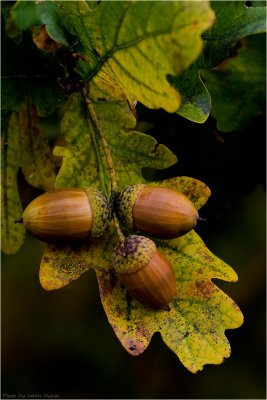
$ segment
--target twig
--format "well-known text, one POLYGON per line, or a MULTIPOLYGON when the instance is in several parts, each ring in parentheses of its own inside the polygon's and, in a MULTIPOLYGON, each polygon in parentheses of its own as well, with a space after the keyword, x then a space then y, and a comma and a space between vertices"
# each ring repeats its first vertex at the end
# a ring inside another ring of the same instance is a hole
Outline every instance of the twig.
MULTIPOLYGON (((113 162, 111 153, 109 147, 102 130, 101 125, 100 125, 92 103, 87 95, 88 93, 86 87, 83 87, 82 92, 83 97, 86 104, 89 115, 96 131, 100 139, 106 159, 109 171, 111 187, 111 198, 113 199, 118 187, 116 177, 115 170, 113 162)), ((120 225, 115 213, 113 211, 113 216, 114 222, 120 241, 124 241, 124 235, 120 227, 120 225)))
POLYGON ((115 171, 111 154, 109 148, 109 147, 103 133, 93 106, 92 102, 88 99, 87 94, 86 88, 83 88, 82 93, 87 106, 88 111, 95 128, 99 136, 105 155, 109 170, 111 185, 111 192, 113 192, 117 191, 117 183, 116 178, 115 171))

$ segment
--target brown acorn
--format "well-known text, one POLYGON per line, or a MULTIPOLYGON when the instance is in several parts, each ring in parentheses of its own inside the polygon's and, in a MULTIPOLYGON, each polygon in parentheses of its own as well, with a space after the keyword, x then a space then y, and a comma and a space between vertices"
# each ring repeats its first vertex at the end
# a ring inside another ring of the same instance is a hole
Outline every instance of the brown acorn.
POLYGON ((28 205, 24 211, 22 221, 28 231, 37 238, 45 242, 67 242, 80 240, 89 236, 96 237, 101 236, 107 227, 111 219, 111 207, 106 195, 92 188, 85 188, 81 189, 75 188, 67 188, 65 189, 58 189, 52 190, 41 195, 36 198, 28 205))
POLYGON ((119 243, 115 248, 113 254, 113 261, 115 270, 131 296, 141 303, 154 308, 162 307, 166 307, 176 294, 176 283, 175 274, 171 265, 164 255, 158 251, 154 242, 148 238, 141 236, 134 235, 126 237, 124 241, 119 243))
POLYGON ((120 220, 128 229, 132 230, 141 231, 146 233, 153 237, 161 239, 170 239, 182 236, 194 228, 199 218, 197 210, 191 201, 183 194, 172 189, 163 187, 150 187, 142 184, 127 187, 120 192, 115 201, 115 208, 120 220))

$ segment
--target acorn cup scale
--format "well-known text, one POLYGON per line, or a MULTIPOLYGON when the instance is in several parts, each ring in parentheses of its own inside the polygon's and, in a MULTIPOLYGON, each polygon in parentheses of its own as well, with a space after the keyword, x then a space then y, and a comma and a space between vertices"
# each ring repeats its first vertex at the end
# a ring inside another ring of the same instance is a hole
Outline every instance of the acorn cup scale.
POLYGON ((197 221, 199 218, 198 213, 194 205, 185 195, 170 188, 158 187, 149 187, 145 185, 135 185, 126 188, 121 191, 116 199, 115 204, 118 216, 121 221, 128 229, 132 230, 141 231, 146 233, 153 237, 161 239, 172 239, 184 235, 196 226, 197 221))
POLYGON ((171 265, 164 255, 157 250, 155 243, 151 240, 142 236, 133 235, 126 238, 115 247, 113 254, 113 261, 115 270, 131 296, 141 303, 153 308, 167 307, 171 300, 176 294, 176 281, 174 272, 171 265))
POLYGON ((32 235, 45 242, 50 243, 78 241, 90 236, 96 237, 101 236, 107 227, 111 219, 111 207, 106 196, 102 193, 92 188, 76 189, 78 188, 68 188, 64 189, 55 189, 40 195, 29 204, 24 211, 22 221, 26 228, 32 235))

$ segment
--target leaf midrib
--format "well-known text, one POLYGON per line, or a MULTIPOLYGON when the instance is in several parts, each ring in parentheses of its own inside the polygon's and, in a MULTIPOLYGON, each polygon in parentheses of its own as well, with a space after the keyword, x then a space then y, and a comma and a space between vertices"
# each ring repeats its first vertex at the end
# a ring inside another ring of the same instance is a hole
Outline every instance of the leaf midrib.
MULTIPOLYGON (((94 69, 85 79, 89 81, 94 77, 108 60, 112 57, 114 53, 119 52, 117 51, 128 49, 137 45, 143 41, 151 38, 155 38, 162 35, 167 35, 171 33, 172 31, 172 23, 171 26, 169 30, 167 30, 160 32, 159 31, 151 33, 148 33, 130 42, 120 45, 116 45, 108 51, 105 55, 100 57, 99 53, 98 56, 100 60, 98 64, 94 69)), ((186 24, 180 25, 176 27, 177 30, 184 27, 189 25, 188 23, 186 24)))

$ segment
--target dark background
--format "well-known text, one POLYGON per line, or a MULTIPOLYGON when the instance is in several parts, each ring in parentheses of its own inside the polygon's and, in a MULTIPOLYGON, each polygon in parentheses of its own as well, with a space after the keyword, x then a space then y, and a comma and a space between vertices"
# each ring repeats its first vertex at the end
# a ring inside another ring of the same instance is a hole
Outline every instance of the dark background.
MULTIPOLYGON (((153 177, 162 178, 180 175, 190 176, 203 181, 210 187, 212 195, 207 204, 201 209, 200 214, 207 221, 198 227, 197 231, 204 240, 210 250, 232 266, 239 275, 238 283, 215 282, 240 306, 246 320, 241 328, 225 332, 232 346, 232 355, 221 365, 207 365, 201 373, 193 374, 186 370, 177 357, 163 342, 159 334, 155 334, 147 350, 138 357, 130 356, 122 347, 107 320, 100 301, 96 278, 93 271, 89 271, 72 284, 58 291, 46 292, 41 288, 38 278, 39 266, 44 244, 29 236, 17 255, 11 256, 2 255, 2 394, 27 395, 49 394, 69 398, 266 398, 265 385, 265 231, 266 222, 265 171, 265 118, 254 119, 244 130, 223 134, 217 131, 215 121, 211 118, 203 125, 192 123, 174 114, 170 115, 162 111, 152 111, 137 105, 140 129, 153 135, 158 141, 167 145, 179 158, 179 163, 153 177)), ((20 191, 24 206, 40 192, 29 187, 19 174, 20 191)), ((43 125, 52 142, 58 131, 57 118, 44 118, 43 125)), ((143 173, 148 177, 154 176, 153 171, 148 170, 143 173)))

